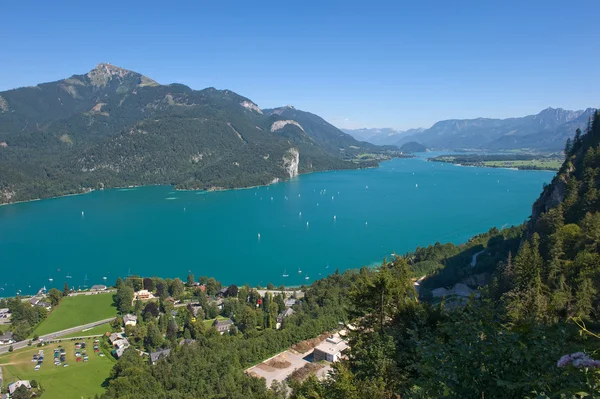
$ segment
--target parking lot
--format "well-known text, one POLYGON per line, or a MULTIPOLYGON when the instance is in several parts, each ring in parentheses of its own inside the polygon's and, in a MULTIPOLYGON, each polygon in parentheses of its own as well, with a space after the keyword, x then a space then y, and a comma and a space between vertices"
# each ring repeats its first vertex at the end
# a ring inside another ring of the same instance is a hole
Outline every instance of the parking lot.
POLYGON ((246 370, 249 375, 260 378, 264 378, 266 381, 267 387, 270 387, 273 381, 284 381, 295 370, 301 368, 310 362, 304 359, 303 355, 299 355, 288 350, 279 354, 274 357, 263 362, 246 370), (288 366, 284 368, 281 367, 288 362, 290 362, 288 366), (273 365, 277 365, 279 367, 274 367, 273 365))

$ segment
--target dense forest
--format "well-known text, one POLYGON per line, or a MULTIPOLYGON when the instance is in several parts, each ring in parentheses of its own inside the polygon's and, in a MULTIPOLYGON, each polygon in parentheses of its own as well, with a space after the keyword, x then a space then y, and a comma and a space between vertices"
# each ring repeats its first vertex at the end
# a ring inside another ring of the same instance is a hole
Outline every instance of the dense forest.
POLYGON ((248 99, 228 90, 205 89, 198 91, 180 84, 161 85, 140 74, 107 64, 100 64, 89 73, 50 83, 0 92, 0 203, 86 192, 93 189, 139 185, 166 184, 186 189, 234 188, 266 184, 301 173, 337 169, 352 169, 377 165, 376 161, 358 156, 367 153, 377 153, 384 158, 395 155, 393 151, 356 140, 315 115, 288 107, 263 111, 248 99), (300 154, 296 164, 289 155, 295 151, 300 154))
MULTIPOLYGON (((295 313, 284 320, 280 329, 276 328, 275 319, 285 306, 281 293, 260 295, 255 288, 231 286, 224 290, 220 283, 212 278, 202 277, 198 279, 200 286, 194 284, 194 275, 189 275, 185 283, 179 279, 135 278, 117 281, 117 292, 114 297, 116 306, 122 314, 133 313, 138 316, 138 325, 127 326, 125 332, 132 345, 119 360, 108 379, 108 389, 105 398, 284 398, 281 386, 269 391, 263 381, 246 375, 243 370, 303 340, 316 337, 325 331, 330 331, 349 321, 349 312, 353 307, 350 301, 350 290, 358 274, 355 270, 341 274, 336 271, 331 276, 313 283, 293 306, 295 313), (220 335, 215 328, 208 326, 203 322, 219 315, 232 318, 235 323, 228 333, 220 335), (170 347, 171 355, 152 366, 135 349, 150 351, 170 347), (143 288, 154 292, 159 301, 137 302, 132 306, 133 293, 143 288), (174 308, 173 302, 189 299, 201 306, 195 315, 190 306, 174 308), (222 309, 217 309, 216 300, 220 292, 222 309)), ((121 326, 121 319, 114 324, 121 326)))

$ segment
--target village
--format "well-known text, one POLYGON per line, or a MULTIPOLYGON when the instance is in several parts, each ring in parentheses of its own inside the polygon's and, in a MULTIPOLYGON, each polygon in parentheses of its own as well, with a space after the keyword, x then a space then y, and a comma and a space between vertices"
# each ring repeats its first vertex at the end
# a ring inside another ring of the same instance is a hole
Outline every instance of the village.
MULTIPOLYGON (((42 290, 35 296, 21 301, 32 307, 42 307, 48 311, 48 317, 34 331, 42 330, 45 324, 56 324, 56 328, 69 327, 43 335, 32 334, 26 341, 17 341, 12 331, 4 329, 0 337, 0 350, 6 353, 0 356, 0 384, 3 398, 20 397, 18 392, 29 392, 21 397, 29 397, 43 389, 44 396, 53 397, 56 392, 52 380, 60 380, 79 368, 88 367, 97 372, 99 368, 106 371, 129 350, 135 351, 153 365, 170 356, 176 355, 188 345, 196 345, 189 330, 195 328, 207 333, 230 334, 235 335, 249 328, 237 313, 250 311, 250 305, 266 320, 252 319, 260 326, 277 330, 284 327, 287 319, 295 314, 295 308, 301 305, 305 294, 303 290, 281 287, 258 288, 230 286, 207 288, 207 284, 188 281, 181 292, 169 291, 168 296, 146 279, 124 280, 116 289, 97 284, 89 290, 69 293, 53 307, 48 293, 42 290), (81 328, 56 322, 55 318, 67 319, 61 312, 65 306, 86 301, 107 302, 110 298, 114 317, 94 327, 81 328), (140 333, 159 325, 167 325, 163 334, 152 342, 140 333), (112 297, 118 298, 119 293, 135 287, 140 289, 131 289, 132 297, 127 304, 112 304, 112 297), (246 307, 239 304, 240 294, 245 296, 246 307), (128 309, 128 313, 118 315, 116 310, 128 309), (168 342, 176 342, 176 347, 168 342)), ((331 363, 339 360, 348 347, 345 330, 341 329, 298 344, 245 370, 249 376, 265 379, 268 387, 274 382, 281 383, 291 378, 304 378, 313 374, 322 379, 327 377, 331 363)), ((3 307, 0 311, 1 326, 10 327, 11 310, 3 307)))

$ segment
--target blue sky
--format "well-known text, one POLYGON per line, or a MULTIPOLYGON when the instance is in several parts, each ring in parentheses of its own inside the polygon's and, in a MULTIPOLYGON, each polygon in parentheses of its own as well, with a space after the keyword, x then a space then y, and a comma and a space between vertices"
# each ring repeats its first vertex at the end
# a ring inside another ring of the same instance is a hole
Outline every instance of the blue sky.
POLYGON ((600 54, 595 47, 600 37, 596 1, 523 1, 396 1, 390 2, 314 1, 128 1, 112 2, 2 0, 0 11, 0 90, 51 81, 86 72, 100 62, 107 62, 142 73, 162 83, 180 82, 196 89, 208 87, 227 88, 251 99, 263 108, 289 104, 320 115, 338 127, 428 127, 439 119, 520 116, 535 113, 548 106, 575 109, 600 106, 597 78, 600 54))

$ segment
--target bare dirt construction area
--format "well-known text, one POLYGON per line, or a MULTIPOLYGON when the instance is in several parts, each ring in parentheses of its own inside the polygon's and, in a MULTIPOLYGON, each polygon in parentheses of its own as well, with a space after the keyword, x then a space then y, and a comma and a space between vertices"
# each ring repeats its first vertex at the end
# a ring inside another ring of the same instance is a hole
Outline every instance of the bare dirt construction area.
POLYGON ((294 371, 302 368, 306 365, 311 364, 299 355, 288 350, 279 354, 272 358, 264 362, 245 370, 248 374, 254 377, 265 379, 267 387, 270 387, 273 381, 283 381, 289 377, 294 371))
POLYGON ((317 374, 317 372, 325 367, 323 364, 317 363, 307 363, 301 368, 294 370, 289 377, 291 381, 292 380, 296 382, 302 382, 308 378, 311 374, 317 374))
POLYGON ((296 351, 300 353, 305 354, 313 349, 326 339, 326 338, 330 336, 330 332, 327 332, 322 334, 315 338, 307 340, 294 344, 291 348, 296 351))

